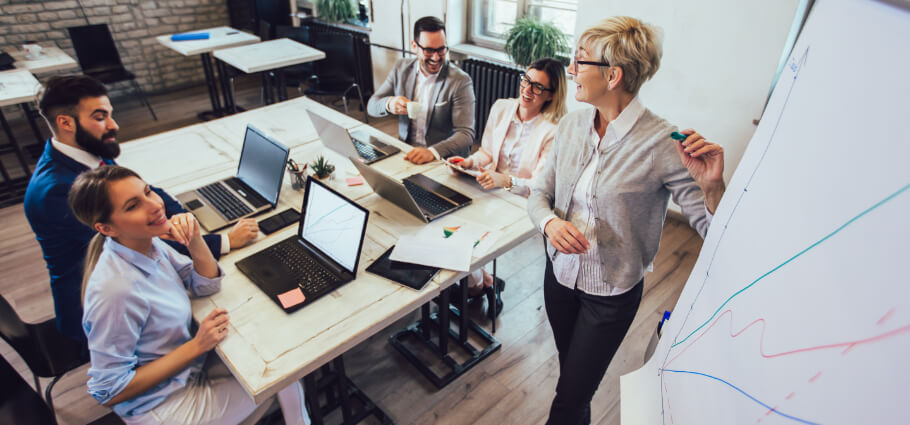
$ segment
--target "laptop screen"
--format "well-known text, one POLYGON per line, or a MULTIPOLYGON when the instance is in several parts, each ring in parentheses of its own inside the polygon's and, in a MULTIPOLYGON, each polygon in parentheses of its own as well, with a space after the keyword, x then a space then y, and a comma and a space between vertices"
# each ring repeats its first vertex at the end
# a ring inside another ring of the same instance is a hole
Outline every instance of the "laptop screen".
POLYGON ((256 191, 271 204, 276 204, 278 199, 288 154, 288 149, 280 143, 266 136, 254 127, 248 126, 246 132, 237 173, 237 177, 256 191))
POLYGON ((355 273, 366 225, 367 211, 355 203, 327 188, 313 178, 309 178, 306 190, 303 217, 300 234, 305 241, 314 246, 350 272, 355 273))

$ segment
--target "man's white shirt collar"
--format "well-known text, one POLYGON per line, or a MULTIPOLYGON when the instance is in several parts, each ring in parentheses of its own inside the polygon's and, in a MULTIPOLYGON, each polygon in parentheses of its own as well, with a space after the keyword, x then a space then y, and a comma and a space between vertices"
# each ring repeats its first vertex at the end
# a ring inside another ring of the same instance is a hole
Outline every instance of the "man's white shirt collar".
POLYGON ((51 138, 51 141, 53 148, 70 158, 86 166, 90 169, 98 168, 102 162, 102 158, 81 149, 70 146, 59 141, 55 138, 51 138))

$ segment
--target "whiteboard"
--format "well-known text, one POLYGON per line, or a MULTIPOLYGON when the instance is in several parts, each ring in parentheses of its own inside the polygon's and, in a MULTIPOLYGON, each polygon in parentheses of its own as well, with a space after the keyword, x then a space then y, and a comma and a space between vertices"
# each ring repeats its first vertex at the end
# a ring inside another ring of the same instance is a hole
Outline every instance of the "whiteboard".
POLYGON ((910 277, 902 267, 910 261, 910 137, 907 130, 910 93, 910 10, 871 0, 817 0, 708 232, 703 249, 652 358, 643 368, 621 378, 623 424, 910 424, 910 372, 902 366, 910 354, 910 277))

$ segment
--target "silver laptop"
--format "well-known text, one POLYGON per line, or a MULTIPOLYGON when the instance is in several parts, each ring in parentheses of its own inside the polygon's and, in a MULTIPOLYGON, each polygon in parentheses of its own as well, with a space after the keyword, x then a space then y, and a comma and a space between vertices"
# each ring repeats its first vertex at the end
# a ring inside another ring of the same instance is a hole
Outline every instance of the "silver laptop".
POLYGON ((204 228, 209 231, 214 231, 234 223, 242 218, 250 216, 276 206, 277 204, 289 151, 287 147, 267 136, 255 127, 248 125, 246 131, 236 176, 212 183, 192 191, 180 194, 177 198, 187 210, 193 213, 204 228))
POLYGON ((400 152, 398 148, 388 145, 365 133, 359 132, 352 134, 345 128, 310 110, 306 110, 322 142, 326 147, 347 157, 361 158, 361 162, 370 164, 400 152))
POLYGON ((427 223, 438 218, 471 204, 472 200, 468 197, 421 174, 414 174, 401 181, 390 177, 358 161, 354 157, 349 157, 374 192, 427 223))

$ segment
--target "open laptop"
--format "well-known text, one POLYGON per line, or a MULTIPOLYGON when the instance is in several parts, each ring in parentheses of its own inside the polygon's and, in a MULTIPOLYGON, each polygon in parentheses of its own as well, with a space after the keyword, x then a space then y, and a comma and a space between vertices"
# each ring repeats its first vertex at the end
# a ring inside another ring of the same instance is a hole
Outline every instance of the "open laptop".
POLYGON ((347 129, 312 111, 306 110, 323 144, 330 149, 341 154, 346 157, 360 158, 363 163, 370 164, 398 153, 400 149, 386 144, 367 134, 358 132, 352 135, 347 129))
POLYGON ((177 199, 196 216, 202 227, 209 231, 217 230, 244 218, 276 206, 278 199, 289 153, 289 149, 249 124, 246 131, 236 176, 209 184, 195 190, 178 195, 177 199))
POLYGON ((297 234, 237 262, 236 266, 242 272, 286 312, 292 312, 316 300, 355 278, 365 234, 369 211, 313 178, 308 176, 297 234))
POLYGON ((427 223, 452 212, 471 204, 472 199, 440 183, 421 174, 415 174, 399 181, 353 159, 349 158, 367 182, 376 193, 427 223))

